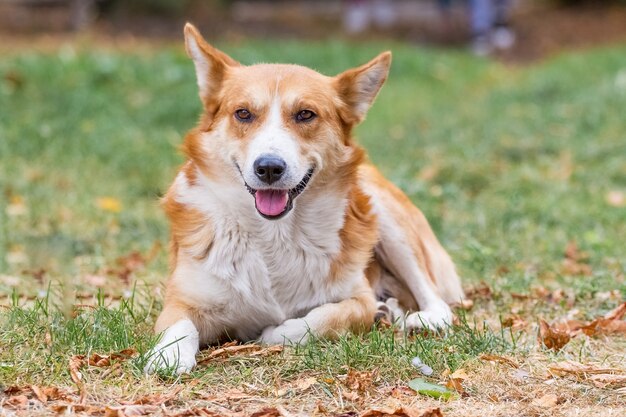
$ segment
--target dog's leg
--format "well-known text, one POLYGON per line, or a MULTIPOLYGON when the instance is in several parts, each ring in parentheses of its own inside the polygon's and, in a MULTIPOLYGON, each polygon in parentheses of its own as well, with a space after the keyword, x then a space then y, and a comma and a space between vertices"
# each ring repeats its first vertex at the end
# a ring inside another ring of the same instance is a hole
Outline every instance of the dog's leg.
MULTIPOLYGON (((452 312, 448 303, 460 302, 463 297, 461 285, 451 260, 436 238, 424 216, 399 189, 385 179, 373 167, 363 166, 362 186, 365 192, 370 195, 372 207, 378 218, 380 239, 375 251, 377 260, 383 269, 389 272, 391 276, 409 290, 420 310, 409 314, 406 319, 399 322, 407 328, 437 328, 446 326, 452 322, 452 312)), ((390 288, 389 282, 381 282, 382 288, 390 288)), ((400 299, 402 294, 397 294, 392 291, 392 296, 400 299)), ((412 307, 403 305, 405 309, 412 307)))
POLYGON ((196 364, 195 356, 199 349, 199 333, 197 328, 191 319, 186 309, 175 306, 166 306, 159 318, 155 327, 156 333, 164 332, 160 341, 150 352, 148 362, 144 369, 144 373, 153 373, 160 369, 173 368, 177 374, 190 372, 196 364))
POLYGON ((287 320, 280 325, 267 327, 263 332, 260 338, 261 342, 267 344, 305 344, 311 335, 327 338, 335 338, 349 331, 361 331, 369 329, 372 324, 376 311, 376 302, 372 291, 368 288, 352 297, 337 303, 328 303, 313 309, 305 317, 287 320))

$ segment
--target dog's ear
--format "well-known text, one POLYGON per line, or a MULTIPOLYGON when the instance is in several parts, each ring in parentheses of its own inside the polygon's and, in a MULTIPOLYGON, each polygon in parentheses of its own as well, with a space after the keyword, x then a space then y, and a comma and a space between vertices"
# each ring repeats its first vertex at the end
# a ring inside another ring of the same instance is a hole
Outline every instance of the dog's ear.
POLYGON ((197 29, 192 24, 188 23, 184 27, 185 41, 185 45, 187 53, 193 60, 195 67, 200 97, 203 102, 206 106, 210 100, 218 91, 226 73, 229 67, 239 66, 239 63, 221 51, 208 44, 197 29))
POLYGON ((361 66, 346 71, 340 74, 335 77, 336 87, 343 101, 347 107, 342 115, 346 122, 355 124, 361 122, 364 118, 369 108, 375 99, 380 89, 387 78, 391 62, 391 51, 380 53, 376 58, 361 66))

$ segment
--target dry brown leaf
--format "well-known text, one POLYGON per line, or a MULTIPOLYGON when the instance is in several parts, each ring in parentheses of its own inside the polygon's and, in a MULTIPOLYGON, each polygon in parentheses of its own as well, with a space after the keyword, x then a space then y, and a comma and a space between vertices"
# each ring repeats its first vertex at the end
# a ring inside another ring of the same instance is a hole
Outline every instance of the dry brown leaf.
POLYGON ((525 328, 528 324, 522 317, 516 314, 503 318, 502 325, 505 328, 510 328, 513 330, 520 330, 525 328))
POLYGON ((534 405, 541 408, 550 408, 555 407, 558 403, 558 397, 554 394, 546 394, 540 398, 533 400, 532 403, 534 405))
POLYGON ((469 378, 466 372, 462 367, 451 374, 449 376, 447 381, 445 385, 447 389, 454 390, 462 396, 468 396, 462 384, 465 380, 469 378))
POLYGON ((541 319, 540 324, 540 330, 538 340, 539 343, 545 345, 549 349, 557 351, 561 349, 570 341, 571 337, 568 333, 560 331, 551 327, 548 323, 541 319))
POLYGON ((462 384, 463 380, 461 379, 451 378, 446 382, 445 387, 451 390, 455 391, 462 396, 463 396, 467 395, 465 390, 464 389, 462 384))
POLYGON ((367 391, 371 389, 373 384, 374 374, 373 372, 361 371, 357 371, 350 368, 345 378, 344 385, 350 389, 354 391, 361 393, 367 391))
POLYGON ((261 346, 254 344, 247 344, 243 345, 237 345, 224 347, 216 349, 211 352, 206 359, 212 359, 229 357, 237 354, 248 353, 259 351, 263 349, 261 346))
POLYGON ((489 361, 501 363, 508 365, 514 368, 519 368, 519 365, 511 359, 503 356, 497 355, 488 354, 484 354, 480 356, 480 359, 487 361, 489 361))
POLYGON ((478 285, 474 286, 466 291, 466 297, 473 299, 491 299, 493 295, 491 288, 484 282, 482 282, 478 285))
POLYGON ((283 414, 276 408, 270 407, 268 407, 251 414, 250 417, 281 417, 283 414))
POLYGON ((621 320, 624 316, 626 313, 626 302, 623 302, 623 303, 605 315, 604 318, 608 320, 621 320))
POLYGON ((106 367, 111 365, 111 360, 127 360, 131 358, 137 354, 137 350, 130 348, 118 352, 106 355, 102 355, 97 353, 93 353, 89 358, 87 363, 91 366, 100 367, 106 367))
POLYGON ((254 357, 265 357, 280 353, 282 353, 284 349, 284 345, 273 345, 275 346, 270 346, 257 351, 252 352, 249 356, 254 357))
POLYGON ((212 351, 204 358, 198 361, 198 366, 216 360, 221 359, 225 359, 232 356, 242 354, 246 354, 251 357, 265 357, 280 353, 284 350, 282 345, 276 345, 265 347, 259 345, 253 344, 236 345, 237 342, 230 342, 212 351))
POLYGON ((71 378, 74 383, 78 385, 82 385, 82 374, 79 369, 85 365, 85 355, 73 355, 69 361, 69 369, 71 378))
POLYGON ((587 262, 589 255, 586 253, 580 251, 576 242, 574 241, 569 241, 565 249, 564 257, 562 264, 562 273, 566 275, 583 275, 588 276, 592 275, 592 271, 587 262))
POLYGON ((556 330, 562 332, 569 334, 571 337, 577 334, 587 325, 585 322, 578 320, 568 320, 564 321, 560 321, 552 324, 551 327, 556 330))
POLYGON ((73 415, 76 413, 85 413, 89 415, 99 415, 103 414, 104 410, 100 407, 71 403, 60 403, 56 404, 53 404, 49 406, 50 409, 59 415, 73 415))
POLYGON ((603 317, 596 319, 587 325, 581 327, 582 331, 588 336, 615 334, 626 334, 626 321, 622 321, 622 319, 626 313, 626 302, 624 302, 608 313, 603 317))
POLYGON ((589 375, 602 374, 623 374, 623 371, 613 368, 601 368, 583 364, 573 361, 562 361, 549 366, 551 373, 557 376, 561 376, 572 375, 585 380, 589 375))
POLYGON ((159 410, 160 408, 156 406, 140 405, 125 405, 123 406, 105 407, 104 412, 105 417, 115 417, 136 416, 140 416, 152 414, 159 410))
POLYGON ((200 407, 198 408, 193 408, 181 411, 174 414, 167 414, 168 417, 224 417, 224 414, 212 411, 207 408, 200 407))
POLYGON ((29 391, 29 387, 25 386, 23 387, 17 386, 10 386, 3 390, 4 394, 8 396, 12 396, 20 394, 22 394, 29 391))
POLYGON ((409 407, 401 407, 397 408, 390 408, 372 409, 362 412, 358 417, 443 417, 443 414, 439 408, 420 409, 409 407))
POLYGON ((17 395, 11 397, 7 400, 5 404, 9 406, 10 408, 19 409, 28 407, 28 397, 25 395, 17 395))
POLYGON ((600 318, 593 321, 587 325, 582 327, 582 330, 586 335, 591 337, 599 335, 618 334, 626 334, 626 321, 616 320, 612 320, 600 318))
POLYGON ((602 388, 609 386, 617 387, 622 386, 626 386, 626 375, 606 374, 597 374, 593 375, 589 378, 595 386, 602 388))
POLYGON ((394 398, 401 399, 406 398, 407 396, 411 397, 415 397, 415 391, 410 388, 406 386, 398 386, 391 388, 390 396, 394 398))
POLYGON ((43 389, 36 385, 31 385, 30 387, 32 391, 37 398, 41 403, 46 404, 48 400, 48 396, 46 394, 43 389))
POLYGON ((464 380, 468 379, 469 377, 466 371, 462 368, 458 369, 449 376, 451 379, 455 379, 464 380))

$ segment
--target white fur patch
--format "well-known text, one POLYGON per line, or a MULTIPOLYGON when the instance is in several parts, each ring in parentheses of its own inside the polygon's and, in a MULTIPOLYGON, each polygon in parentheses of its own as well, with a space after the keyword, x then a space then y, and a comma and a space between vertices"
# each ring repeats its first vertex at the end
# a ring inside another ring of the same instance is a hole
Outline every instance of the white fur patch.
POLYGON ((160 341, 152 350, 149 354, 150 359, 144 370, 145 373, 152 373, 160 369, 170 368, 174 368, 177 374, 190 372, 196 364, 195 356, 199 349, 199 334, 194 324, 188 318, 177 322, 165 331, 160 341))
MULTIPOLYGON (((354 287, 362 277, 342 280, 340 284, 327 285, 326 281, 332 261, 341 249, 340 231, 344 223, 347 198, 327 190, 305 190, 294 202, 294 209, 282 219, 272 221, 262 218, 254 207, 254 198, 241 186, 214 182, 198 171, 196 185, 189 185, 184 175, 178 175, 175 185, 175 200, 203 212, 211 220, 214 228, 214 240, 205 260, 180 259, 173 277, 184 298, 196 305, 213 306, 220 314, 208 313, 207 319, 234 332, 229 335, 245 341, 258 337, 266 327, 279 325, 288 319, 305 316, 311 309, 326 303, 337 302, 350 297, 354 287)), ((213 341, 200 339, 204 343, 213 341)))
POLYGON ((243 175, 247 184, 255 189, 267 188, 267 184, 259 180, 255 174, 253 164, 262 155, 272 155, 280 158, 285 161, 287 168, 281 179, 272 185, 273 188, 286 189, 291 189, 297 186, 310 168, 301 157, 300 147, 297 140, 284 125, 282 117, 280 96, 276 95, 273 99, 267 119, 263 127, 250 142, 243 168, 243 175))

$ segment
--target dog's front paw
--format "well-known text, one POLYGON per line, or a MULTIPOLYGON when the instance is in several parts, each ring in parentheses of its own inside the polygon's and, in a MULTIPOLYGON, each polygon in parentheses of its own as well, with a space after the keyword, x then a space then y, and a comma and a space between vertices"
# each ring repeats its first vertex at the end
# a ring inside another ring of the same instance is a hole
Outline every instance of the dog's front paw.
POLYGON ((177 374, 189 373, 196 365, 195 352, 194 354, 184 353, 180 351, 178 344, 175 343, 169 346, 162 346, 158 345, 149 352, 149 360, 147 364, 144 368, 144 373, 151 374, 163 370, 171 369, 177 374))
POLYGON ((148 354, 148 363, 144 368, 144 372, 149 374, 162 370, 173 369, 177 374, 188 373, 195 367, 196 363, 195 356, 199 348, 199 334, 194 324, 188 318, 177 322, 166 330, 161 340, 148 354))
POLYGON ((410 313, 405 319, 402 327, 407 330, 418 329, 429 329, 433 330, 440 329, 450 326, 453 317, 451 308, 443 301, 435 306, 422 311, 410 313))
POLYGON ((262 343, 271 345, 278 344, 304 344, 307 342, 309 335, 309 327, 304 319, 290 319, 277 326, 270 326, 264 329, 259 340, 262 343))

